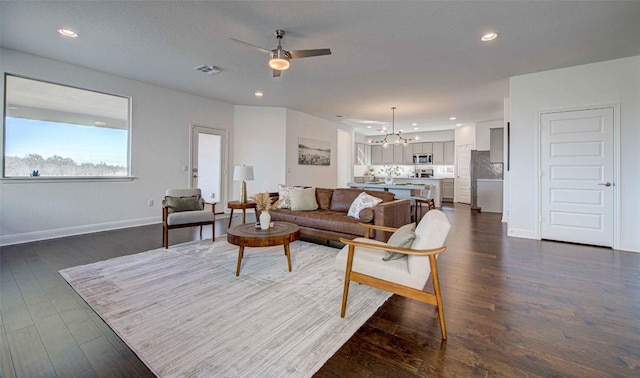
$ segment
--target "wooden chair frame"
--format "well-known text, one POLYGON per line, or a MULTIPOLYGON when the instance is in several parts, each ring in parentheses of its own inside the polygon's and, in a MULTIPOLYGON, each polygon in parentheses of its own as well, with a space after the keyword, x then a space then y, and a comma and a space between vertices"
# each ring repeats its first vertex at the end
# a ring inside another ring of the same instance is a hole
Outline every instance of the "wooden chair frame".
MULTIPOLYGON (((341 318, 345 317, 350 281, 356 282, 394 293, 395 294, 414 299, 431 305, 436 306, 438 314, 441 331, 442 339, 446 340, 447 338, 437 266, 436 255, 445 251, 446 246, 434 249, 424 250, 417 250, 370 243, 341 238, 340 241, 348 246, 348 253, 341 312, 341 318), (434 293, 427 292, 364 274, 352 271, 353 260, 355 253, 355 247, 359 247, 396 252, 407 254, 429 256, 429 260, 434 293)), ((371 230, 377 230, 393 232, 397 230, 396 228, 360 223, 360 225, 366 229, 364 237, 369 239, 371 230)))
POLYGON ((166 250, 168 249, 169 241, 169 235, 168 231, 172 229, 188 227, 200 226, 200 237, 202 240, 202 229, 203 225, 212 225, 212 241, 215 241, 215 207, 216 203, 212 203, 203 201, 204 205, 210 205, 213 215, 213 221, 190 223, 171 225, 167 225, 168 213, 168 207, 165 199, 162 201, 163 219, 163 244, 166 250))

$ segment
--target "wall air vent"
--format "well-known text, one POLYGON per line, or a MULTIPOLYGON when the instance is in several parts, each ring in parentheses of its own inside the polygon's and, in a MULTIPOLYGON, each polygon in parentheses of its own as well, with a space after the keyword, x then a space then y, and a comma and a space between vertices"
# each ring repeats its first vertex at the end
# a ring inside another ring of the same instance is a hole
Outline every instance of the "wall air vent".
POLYGON ((194 68, 194 70, 197 70, 206 73, 210 75, 214 75, 219 73, 223 70, 221 68, 211 65, 201 65, 194 68))

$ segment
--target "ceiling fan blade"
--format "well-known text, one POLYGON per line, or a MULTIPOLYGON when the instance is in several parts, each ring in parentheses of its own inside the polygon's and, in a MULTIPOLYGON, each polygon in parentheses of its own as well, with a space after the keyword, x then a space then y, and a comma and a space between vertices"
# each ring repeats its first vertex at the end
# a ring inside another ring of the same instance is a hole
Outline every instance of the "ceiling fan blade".
POLYGON ((277 70, 273 70, 273 75, 274 79, 275 77, 279 77, 281 76, 281 72, 283 71, 277 70))
POLYGON ((291 59, 319 56, 325 55, 329 55, 331 54, 331 50, 327 48, 328 49, 321 49, 299 50, 292 50, 288 51, 291 56, 291 59))
POLYGON ((263 53, 268 54, 272 53, 271 52, 271 51, 261 47, 242 41, 233 38, 229 38, 229 40, 235 43, 252 47, 257 49, 263 53))

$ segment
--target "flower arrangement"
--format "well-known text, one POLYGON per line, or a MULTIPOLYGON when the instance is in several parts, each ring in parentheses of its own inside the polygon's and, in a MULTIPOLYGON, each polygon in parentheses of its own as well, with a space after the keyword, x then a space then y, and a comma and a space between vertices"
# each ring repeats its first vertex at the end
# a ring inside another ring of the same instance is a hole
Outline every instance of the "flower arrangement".
POLYGON ((267 211, 271 210, 276 209, 282 204, 283 200, 282 198, 278 199, 275 203, 272 203, 272 199, 268 192, 258 193, 249 198, 254 201, 258 210, 261 211, 267 211))
POLYGON ((402 172, 402 170, 396 165, 386 165, 381 168, 379 173, 390 177, 395 177, 399 176, 402 172))

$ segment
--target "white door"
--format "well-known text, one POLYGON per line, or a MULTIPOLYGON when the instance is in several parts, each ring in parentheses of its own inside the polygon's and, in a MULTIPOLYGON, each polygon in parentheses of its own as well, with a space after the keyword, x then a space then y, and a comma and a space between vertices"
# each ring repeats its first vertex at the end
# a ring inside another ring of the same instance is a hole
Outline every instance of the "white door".
POLYGON ((542 114, 541 119, 541 237, 547 239, 613 247, 614 229, 614 155, 613 108, 594 109, 542 114))
POLYGON ((226 130, 215 129, 198 125, 192 125, 191 130, 191 188, 201 188, 203 198, 208 202, 220 203, 216 206, 216 213, 222 213, 224 210, 224 205, 226 198, 226 194, 224 190, 226 186, 225 181, 226 173, 225 154, 226 130))
POLYGON ((471 194, 471 183, 470 170, 471 154, 472 144, 466 144, 457 146, 457 164, 456 162, 457 176, 455 182, 457 187, 455 193, 456 197, 456 201, 461 203, 470 204, 471 194))

